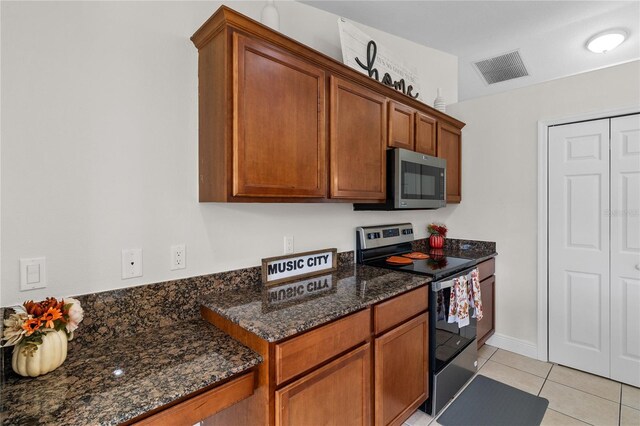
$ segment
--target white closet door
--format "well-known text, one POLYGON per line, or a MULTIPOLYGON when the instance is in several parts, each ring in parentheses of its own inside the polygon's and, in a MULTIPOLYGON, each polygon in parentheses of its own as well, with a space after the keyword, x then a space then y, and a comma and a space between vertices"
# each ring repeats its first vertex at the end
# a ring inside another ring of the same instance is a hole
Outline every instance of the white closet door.
POLYGON ((623 382, 640 387, 640 115, 623 117, 611 119, 611 378, 623 382))
POLYGON ((609 205, 609 119, 604 119, 549 128, 549 316, 549 357, 551 361, 603 376, 608 376, 610 368, 609 230, 609 219, 607 212, 609 205))

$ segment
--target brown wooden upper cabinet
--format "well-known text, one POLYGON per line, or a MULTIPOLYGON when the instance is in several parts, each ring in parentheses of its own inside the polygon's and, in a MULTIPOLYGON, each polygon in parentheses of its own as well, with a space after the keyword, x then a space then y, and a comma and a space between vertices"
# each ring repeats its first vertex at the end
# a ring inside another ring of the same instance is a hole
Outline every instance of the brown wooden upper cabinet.
POLYGON ((447 160, 446 181, 446 199, 447 203, 459 203, 461 200, 461 130, 458 128, 445 123, 437 122, 437 157, 443 158, 447 160))
POLYGON ((325 130, 325 72, 319 68, 256 40, 234 33, 233 38, 234 48, 234 82, 233 161, 233 196, 316 197, 324 197, 326 193, 325 130))
POLYGON ((264 42, 233 32, 229 46, 224 32, 220 32, 200 51, 199 62, 199 155, 200 201, 258 201, 262 198, 326 198, 327 174, 325 120, 325 74, 324 70, 264 42), (225 66, 231 64, 231 79, 226 79, 225 66), (230 62, 225 62, 225 53, 230 46, 230 62))
POLYGON ((388 146, 391 147, 401 148, 413 151, 415 147, 415 140, 414 136, 415 126, 415 117, 416 111, 413 109, 394 101, 389 101, 388 106, 389 115, 388 118, 388 146))
POLYGON ((388 106, 388 147, 392 147, 401 148, 434 156, 436 155, 436 127, 437 119, 395 101, 389 101, 388 106))
POLYGON ((386 147, 399 147, 448 158, 448 202, 460 202, 459 158, 461 122, 381 83, 222 5, 190 38, 198 49, 199 105, 199 200, 205 202, 382 202, 386 195, 386 147))
POLYGON ((378 93, 346 80, 331 76, 330 109, 330 142, 331 198, 340 198, 366 200, 384 200, 386 195, 386 98, 378 93))
POLYGON ((430 116, 416 111, 415 126, 415 151, 432 156, 436 156, 437 152, 436 147, 436 134, 437 136, 436 128, 437 120, 430 116))

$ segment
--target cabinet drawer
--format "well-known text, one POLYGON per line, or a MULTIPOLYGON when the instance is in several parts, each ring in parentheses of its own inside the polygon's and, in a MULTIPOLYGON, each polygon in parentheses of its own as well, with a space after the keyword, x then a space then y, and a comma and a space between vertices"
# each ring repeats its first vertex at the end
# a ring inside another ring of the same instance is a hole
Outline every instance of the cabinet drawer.
POLYGON ((371 330, 370 321, 370 308, 356 313, 315 330, 311 331, 275 346, 276 380, 278 385, 353 347, 366 340, 370 335, 371 330))
POLYGON ((275 392, 275 405, 276 409, 275 420, 276 426, 339 425, 371 426, 371 345, 367 343, 275 392))
POLYGON ((479 270, 479 280, 481 281, 495 274, 495 258, 490 259, 483 262, 478 265, 477 266, 479 270))
POLYGON ((401 295, 387 301, 381 303, 374 306, 374 333, 378 334, 395 326, 428 308, 428 287, 424 286, 401 295))
POLYGON ((134 423, 135 426, 160 425, 192 425, 252 395, 255 387, 255 373, 251 371, 220 386, 212 389, 185 401, 145 418, 138 422, 134 423))

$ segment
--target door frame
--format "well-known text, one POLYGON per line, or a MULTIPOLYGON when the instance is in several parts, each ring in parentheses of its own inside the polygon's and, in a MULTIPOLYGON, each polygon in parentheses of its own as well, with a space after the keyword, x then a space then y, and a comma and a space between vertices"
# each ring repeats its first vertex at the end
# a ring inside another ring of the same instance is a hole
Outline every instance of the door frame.
POLYGON ((600 119, 611 118, 618 116, 640 113, 640 108, 636 106, 614 109, 597 112, 574 115, 553 119, 538 120, 538 141, 537 212, 537 345, 537 359, 542 361, 548 362, 548 224, 548 129, 553 126, 600 119))

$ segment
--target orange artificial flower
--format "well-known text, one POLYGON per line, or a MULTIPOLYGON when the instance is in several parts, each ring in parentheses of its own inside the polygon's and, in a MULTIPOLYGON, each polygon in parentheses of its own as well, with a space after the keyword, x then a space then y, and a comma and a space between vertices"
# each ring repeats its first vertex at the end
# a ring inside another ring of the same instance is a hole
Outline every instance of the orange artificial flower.
POLYGON ((34 302, 31 300, 25 302, 24 305, 26 312, 34 317, 39 317, 46 313, 49 308, 55 308, 62 311, 64 305, 64 301, 58 302, 56 298, 48 298, 43 301, 39 302, 34 302))
POLYGON ((46 327, 49 328, 54 328, 54 321, 62 317, 61 311, 56 308, 50 307, 47 312, 44 313, 40 318, 40 320, 46 322, 46 327))
POLYGON ((39 329, 41 324, 39 319, 33 318, 27 319, 22 326, 23 329, 26 330, 26 335, 29 336, 34 332, 39 329))

